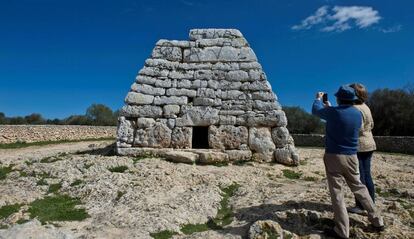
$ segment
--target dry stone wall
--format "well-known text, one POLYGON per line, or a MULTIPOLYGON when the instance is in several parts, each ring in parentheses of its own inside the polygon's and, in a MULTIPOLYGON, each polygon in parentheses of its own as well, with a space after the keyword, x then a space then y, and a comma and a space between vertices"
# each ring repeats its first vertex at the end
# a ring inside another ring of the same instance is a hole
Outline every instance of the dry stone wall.
POLYGON ((20 142, 27 142, 25 143, 48 141, 73 140, 93 139, 104 138, 116 138, 116 127, 112 126, 89 126, 67 125, 0 125, 0 144, 6 144, 20 142))
POLYGON ((208 137, 208 148, 223 151, 232 150, 251 151, 251 160, 270 162, 275 160, 287 164, 297 164, 299 159, 294 147, 293 140, 286 128, 287 119, 255 54, 239 30, 233 29, 192 29, 189 35, 190 41, 159 40, 137 77, 125 99, 125 105, 121 110, 119 119, 117 149, 119 154, 131 154, 133 148, 168 148, 185 149, 194 148, 192 144, 197 137, 208 137), (208 127, 208 135, 197 135, 194 127, 208 127))

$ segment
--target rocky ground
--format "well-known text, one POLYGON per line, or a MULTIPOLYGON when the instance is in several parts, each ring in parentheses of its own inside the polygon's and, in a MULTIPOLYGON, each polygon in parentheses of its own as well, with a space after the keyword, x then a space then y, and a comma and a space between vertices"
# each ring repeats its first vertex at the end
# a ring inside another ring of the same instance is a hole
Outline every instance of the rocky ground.
MULTIPOLYGON (((302 161, 299 167, 288 167, 281 165, 247 163, 242 165, 208 166, 173 163, 159 158, 141 158, 110 156, 109 142, 82 142, 76 143, 8 150, 0 150, 0 238, 85 238, 166 238, 170 235, 175 238, 248 238, 249 230, 253 223, 260 220, 272 220, 284 234, 284 238, 324 238, 322 230, 332 224, 332 215, 322 159, 323 149, 298 148, 302 161), (75 206, 62 217, 48 217, 57 209, 53 206, 57 197, 67 200, 65 206, 71 207, 67 201, 79 199, 75 206)), ((379 153, 375 153, 373 161, 373 174, 377 190, 377 205, 382 210, 387 229, 379 234, 372 231, 365 215, 351 215, 351 238, 414 238, 414 174, 414 156, 379 153)), ((353 197, 347 188, 345 197, 349 205, 353 205, 353 197)))

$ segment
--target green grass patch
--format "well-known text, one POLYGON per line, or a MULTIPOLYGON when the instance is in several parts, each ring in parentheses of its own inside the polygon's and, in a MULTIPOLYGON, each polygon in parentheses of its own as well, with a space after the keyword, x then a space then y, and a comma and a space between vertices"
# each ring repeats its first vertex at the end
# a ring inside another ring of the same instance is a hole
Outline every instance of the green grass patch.
POLYGON ((313 181, 314 182, 318 180, 318 178, 317 177, 307 176, 303 178, 305 181, 313 181))
POLYGON ((225 188, 221 188, 222 192, 222 197, 223 197, 220 203, 220 207, 215 218, 211 221, 219 228, 220 228, 229 224, 233 221, 233 218, 234 214, 231 207, 230 208, 229 201, 230 197, 232 197, 240 186, 236 183, 234 183, 225 188))
POLYGON ((81 185, 81 184, 85 183, 83 180, 77 179, 75 181, 70 184, 70 186, 74 187, 75 186, 81 185))
POLYGON ((30 221, 31 220, 20 218, 22 219, 17 220, 16 223, 19 224, 23 224, 30 221))
POLYGON ((87 169, 89 169, 92 165, 93 167, 94 163, 89 163, 91 164, 84 164, 84 168, 87 169))
POLYGON ((126 194, 126 192, 122 191, 117 191, 117 197, 114 199, 117 201, 119 201, 122 196, 126 194))
POLYGON ((48 184, 45 178, 42 178, 38 180, 36 184, 38 186, 48 185, 48 184))
POLYGON ((102 138, 87 139, 73 140, 69 140, 49 141, 32 142, 28 143, 24 142, 20 142, 5 144, 0 144, 0 149, 14 149, 27 147, 34 146, 39 146, 55 144, 69 143, 78 142, 98 141, 104 141, 111 140, 115 140, 115 138, 111 137, 104 137, 102 138))
POLYGON ((20 177, 27 177, 28 175, 28 173, 24 171, 19 171, 20 177))
POLYGON ((21 206, 20 204, 14 204, 10 205, 6 205, 1 207, 0 210, 0 219, 3 219, 8 217, 14 213, 18 212, 20 210, 21 206))
POLYGON ((155 239, 168 239, 172 237, 173 235, 177 235, 178 233, 172 231, 164 230, 165 231, 161 231, 156 233, 150 233, 150 236, 154 238, 155 239))
POLYGON ((0 167, 0 180, 2 180, 6 179, 8 173, 12 172, 13 171, 12 167, 13 169, 13 165, 9 165, 8 167, 0 167))
POLYGON ((48 193, 56 193, 61 189, 62 185, 61 183, 55 183, 57 184, 53 184, 49 185, 48 193))
POLYGON ((288 169, 283 169, 285 170, 282 170, 284 176, 289 179, 299 179, 302 175, 302 173, 300 172, 296 172, 292 170, 288 169))
POLYGON ((79 199, 73 198, 67 195, 56 195, 52 196, 48 196, 42 199, 38 199, 33 202, 29 205, 29 209, 30 217, 33 218, 37 217, 38 220, 43 224, 47 222, 56 221, 80 221, 85 219, 89 217, 88 213, 83 209, 75 209, 75 205, 80 205, 81 203, 79 199))
POLYGON ((207 223, 205 224, 189 224, 185 225, 180 229, 183 234, 189 235, 193 233, 206 231, 210 229, 209 225, 207 223))
POLYGON ((41 159, 40 162, 41 163, 52 163, 58 161, 64 160, 65 159, 57 156, 49 156, 51 157, 46 157, 41 159))
POLYGON ((127 166, 123 165, 121 166, 111 167, 107 169, 111 172, 122 173, 126 171, 128 168, 127 166))

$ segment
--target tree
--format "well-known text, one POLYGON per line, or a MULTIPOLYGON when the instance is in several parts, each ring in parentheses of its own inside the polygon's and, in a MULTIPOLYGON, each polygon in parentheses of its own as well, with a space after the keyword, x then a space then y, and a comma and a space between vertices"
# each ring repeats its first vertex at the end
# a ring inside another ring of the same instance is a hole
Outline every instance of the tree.
POLYGON ((374 121, 374 127, 373 131, 374 135, 414 136, 414 89, 409 86, 403 89, 397 89, 393 90, 389 89, 379 89, 372 92, 367 103, 371 110, 374 121))
POLYGON ((4 113, 2 112, 0 112, 0 124, 7 124, 8 122, 6 117, 4 113))
POLYGON ((93 104, 87 109, 86 113, 86 117, 93 122, 93 125, 105 125, 103 126, 112 125, 116 125, 117 123, 117 119, 112 110, 108 107, 102 104, 93 104))
POLYGON ((287 126, 288 130, 292 133, 309 134, 313 133, 318 134, 324 134, 325 128, 324 124, 319 118, 308 113, 300 107, 283 107, 283 109, 286 114, 288 120, 288 124, 287 126))
POLYGON ((42 115, 37 113, 33 113, 27 116, 25 116, 25 120, 27 124, 43 124, 45 123, 45 119, 41 116, 42 115))

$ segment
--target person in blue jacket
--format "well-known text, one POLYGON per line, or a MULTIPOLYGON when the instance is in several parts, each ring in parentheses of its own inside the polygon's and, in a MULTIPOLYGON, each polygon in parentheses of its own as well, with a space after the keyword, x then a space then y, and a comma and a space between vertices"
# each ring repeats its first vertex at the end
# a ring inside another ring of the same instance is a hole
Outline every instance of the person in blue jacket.
POLYGON ((324 103, 322 100, 323 92, 318 92, 312 107, 312 114, 317 116, 326 121, 326 129, 324 162, 334 215, 335 225, 333 229, 329 229, 324 232, 328 235, 337 238, 349 238, 349 221, 342 188, 342 180, 344 179, 351 190, 363 207, 368 213, 368 217, 374 228, 378 231, 384 230, 384 225, 383 220, 373 202, 365 185, 362 184, 360 180, 357 155, 359 131, 362 123, 362 116, 359 110, 353 107, 354 101, 358 99, 353 88, 348 85, 344 85, 339 88, 335 95, 337 100, 338 106, 332 107, 329 102, 324 103))

